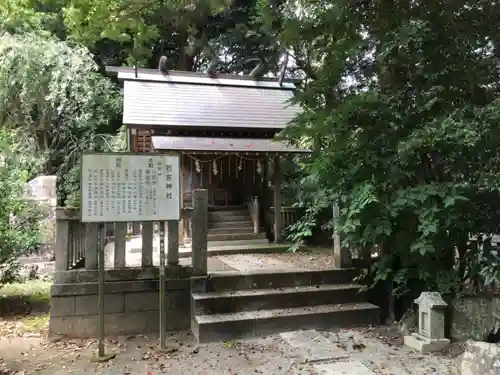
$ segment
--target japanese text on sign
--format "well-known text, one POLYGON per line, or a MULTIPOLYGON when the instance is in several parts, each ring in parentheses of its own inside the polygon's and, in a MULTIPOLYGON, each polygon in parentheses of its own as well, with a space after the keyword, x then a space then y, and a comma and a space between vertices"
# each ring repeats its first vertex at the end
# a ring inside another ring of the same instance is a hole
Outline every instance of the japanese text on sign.
POLYGON ((81 184, 82 206, 82 222, 105 222, 179 220, 180 216, 179 201, 179 157, 170 155, 148 154, 85 154, 82 158, 82 179, 81 184))

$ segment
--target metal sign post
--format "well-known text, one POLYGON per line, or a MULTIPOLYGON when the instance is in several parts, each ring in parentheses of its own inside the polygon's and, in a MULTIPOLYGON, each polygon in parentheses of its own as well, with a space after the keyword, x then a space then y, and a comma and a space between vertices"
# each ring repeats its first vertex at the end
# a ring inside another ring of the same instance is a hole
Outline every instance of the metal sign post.
POLYGON ((160 239, 159 248, 160 263, 159 272, 159 311, 160 319, 159 323, 160 335, 160 349, 166 349, 166 302, 165 279, 165 221, 159 221, 159 227, 160 225, 159 232, 160 239))
POLYGON ((105 281, 104 264, 105 258, 104 249, 105 245, 103 242, 104 223, 99 223, 98 236, 98 240, 97 242, 99 258, 98 259, 98 268, 99 266, 98 275, 99 280, 98 291, 98 301, 99 323, 99 331, 98 354, 98 358, 101 360, 108 360, 113 358, 116 356, 113 354, 105 355, 104 338, 105 325, 104 318, 104 293, 105 281))

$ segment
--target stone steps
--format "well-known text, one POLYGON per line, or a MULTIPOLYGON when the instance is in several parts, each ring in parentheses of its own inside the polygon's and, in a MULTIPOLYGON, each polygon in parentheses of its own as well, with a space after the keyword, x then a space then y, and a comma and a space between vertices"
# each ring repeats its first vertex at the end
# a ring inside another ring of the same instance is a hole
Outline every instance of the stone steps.
POLYGON ((191 301, 193 314, 191 328, 199 342, 219 341, 245 337, 260 336, 301 329, 317 329, 377 324, 379 319, 379 307, 365 302, 365 294, 359 293, 360 285, 352 284, 352 279, 357 275, 357 271, 353 269, 341 270, 299 270, 283 272, 274 272, 266 271, 249 274, 231 273, 210 275, 200 291, 197 286, 192 288, 191 301))
MULTIPOLYGON (((242 274, 238 273, 220 274, 211 275, 205 292, 215 292, 234 291, 250 289, 284 288, 302 286, 310 286, 330 284, 351 284, 354 277, 358 276, 359 272, 354 269, 327 269, 325 270, 299 270, 283 271, 279 272, 266 270, 261 272, 255 272, 251 274, 242 274)), ((279 247, 279 245, 275 245, 271 247, 279 247)))
POLYGON ((217 241, 209 240, 208 245, 209 248, 214 247, 223 246, 227 247, 230 246, 239 247, 237 246, 253 245, 257 246, 258 245, 265 245, 269 244, 268 238, 263 237, 259 237, 246 239, 238 239, 236 235, 235 239, 229 239, 217 241))
POLYGON ((253 228, 253 224, 249 217, 248 218, 247 220, 231 221, 221 221, 209 222, 208 225, 209 230, 212 229, 221 229, 230 230, 233 228, 243 228, 241 227, 253 228))
POLYGON ((377 324, 379 320, 379 307, 369 303, 345 303, 339 304, 320 305, 285 309, 271 309, 224 314, 202 315, 195 316, 192 323, 192 330, 200 343, 216 341, 222 341, 240 338, 263 336, 284 332, 305 329, 314 329, 345 328, 377 324))
MULTIPOLYGON (((210 243, 208 248, 208 252, 207 256, 211 257, 227 255, 232 255, 236 254, 240 255, 247 254, 268 254, 285 253, 289 249, 289 245, 283 244, 266 243, 260 244, 251 243, 235 244, 229 245, 225 243, 222 245, 214 246, 210 243)), ((179 254, 181 258, 187 257, 191 257, 192 255, 191 251, 184 251, 179 254)))
POLYGON ((257 246, 261 245, 265 245, 269 243, 266 234, 264 230, 257 234, 254 233, 253 223, 246 207, 241 207, 232 209, 216 210, 210 211, 208 215, 209 222, 208 223, 209 230, 208 237, 208 247, 231 246, 253 245, 257 246))
POLYGON ((266 239, 266 234, 262 232, 263 233, 253 233, 253 231, 250 233, 234 233, 231 231, 227 231, 229 232, 215 234, 211 233, 208 234, 208 241, 220 241, 243 240, 251 240, 266 239))
POLYGON ((235 291, 200 293, 193 293, 192 297, 195 314, 220 314, 233 313, 245 311, 254 311, 279 308, 285 309, 305 306, 309 306, 333 304, 352 302, 363 302, 363 293, 359 293, 361 286, 353 284, 326 284, 328 285, 307 286, 303 286, 272 289, 251 289, 235 291))
POLYGON ((250 216, 248 211, 216 211, 212 212, 208 212, 208 220, 209 222, 222 221, 241 221, 250 220, 250 216))
MULTIPOLYGON (((208 236, 213 235, 226 234, 230 233, 231 234, 253 234, 253 226, 246 226, 242 227, 238 227, 230 228, 229 230, 226 228, 212 228, 208 230, 208 236)), ((261 227, 260 232, 264 233, 266 229, 262 228, 261 227)))
POLYGON ((234 211, 243 211, 248 212, 248 208, 247 205, 231 205, 227 206, 209 206, 208 209, 209 213, 214 212, 234 211))

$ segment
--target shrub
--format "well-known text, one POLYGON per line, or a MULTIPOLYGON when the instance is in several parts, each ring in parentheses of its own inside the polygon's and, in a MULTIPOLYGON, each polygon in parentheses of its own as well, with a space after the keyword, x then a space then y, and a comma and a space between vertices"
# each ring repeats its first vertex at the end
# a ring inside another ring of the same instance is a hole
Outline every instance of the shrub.
POLYGON ((40 211, 37 204, 26 199, 24 194, 26 183, 38 166, 36 158, 29 151, 29 147, 20 143, 16 143, 16 132, 0 128, 0 285, 15 280, 17 276, 19 267, 18 258, 37 249, 41 244, 40 219, 40 211))

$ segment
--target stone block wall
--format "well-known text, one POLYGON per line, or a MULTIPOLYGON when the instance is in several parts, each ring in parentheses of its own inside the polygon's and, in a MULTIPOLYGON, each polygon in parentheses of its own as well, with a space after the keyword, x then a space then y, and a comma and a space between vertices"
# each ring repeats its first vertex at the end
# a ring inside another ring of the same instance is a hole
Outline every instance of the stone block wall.
POLYGON ((493 296, 489 297, 473 296, 467 296, 459 300, 453 301, 452 312, 451 336, 454 340, 463 341, 470 339, 478 341, 485 341, 489 333, 500 331, 500 297, 493 296))
MULTIPOLYGON (((136 334, 155 333, 159 331, 159 286, 156 269, 139 270, 106 271, 105 298, 105 336, 136 334)), ((62 336, 84 338, 98 337, 98 293, 97 272, 76 270, 63 272, 56 274, 52 292, 49 331, 49 336, 62 336)), ((190 279, 186 272, 167 272, 166 293, 167 330, 177 330, 190 329, 190 279)))

